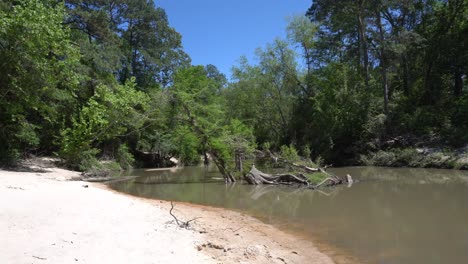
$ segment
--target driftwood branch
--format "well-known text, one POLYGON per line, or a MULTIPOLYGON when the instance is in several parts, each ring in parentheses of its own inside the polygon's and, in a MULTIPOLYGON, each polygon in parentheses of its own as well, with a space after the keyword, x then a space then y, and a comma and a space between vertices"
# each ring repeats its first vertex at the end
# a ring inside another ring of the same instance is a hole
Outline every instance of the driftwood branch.
POLYGON ((314 189, 316 189, 325 184, 328 182, 328 186, 332 185, 336 185, 339 184, 336 179, 329 177, 325 179, 316 185, 315 184, 314 189))
POLYGON ((177 225, 182 228, 189 229, 190 227, 190 223, 200 218, 201 217, 198 217, 191 219, 187 221, 183 221, 178 219, 172 212, 175 206, 173 202, 171 200, 171 208, 169 212, 172 217, 174 218, 177 225))
POLYGON ((253 165, 251 169, 248 173, 244 175, 244 179, 250 184, 255 185, 265 184, 276 185, 293 185, 291 184, 305 185, 307 188, 316 189, 322 186, 331 186, 341 184, 347 182, 352 182, 352 177, 348 174, 345 179, 335 176, 329 174, 320 169, 319 170, 325 173, 328 177, 316 185, 312 185, 308 179, 302 174, 295 175, 291 174, 268 174, 263 172, 259 170, 253 165))
POLYGON ((245 174, 245 178, 248 183, 256 185, 261 184, 287 184, 298 183, 302 184, 309 185, 307 178, 301 174, 297 175, 289 174, 274 174, 274 175, 261 172, 260 170, 256 169, 254 165, 253 165, 249 173, 245 174))

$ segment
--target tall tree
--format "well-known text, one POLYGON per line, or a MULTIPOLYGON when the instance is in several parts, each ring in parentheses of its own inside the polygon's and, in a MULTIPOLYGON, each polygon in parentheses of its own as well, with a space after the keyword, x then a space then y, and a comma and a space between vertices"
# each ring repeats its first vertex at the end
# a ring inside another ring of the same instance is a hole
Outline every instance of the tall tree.
POLYGON ((368 45, 369 41, 368 36, 368 32, 369 28, 368 23, 369 17, 372 16, 370 8, 372 5, 371 1, 364 0, 354 1, 349 0, 341 1, 318 0, 313 2, 307 12, 306 16, 312 21, 320 24, 319 31, 321 49, 327 49, 330 57, 334 61, 340 60, 353 61, 360 70, 362 76, 365 81, 366 88, 369 89, 370 62, 368 45))
POLYGON ((152 87, 169 85, 172 81, 172 77, 179 67, 187 67, 190 63, 190 57, 182 50, 181 38, 180 34, 170 27, 166 13, 162 8, 157 8, 153 0, 137 0, 85 1, 67 0, 69 16, 66 23, 70 24, 75 31, 84 55, 84 64, 90 66, 92 71, 110 73, 117 77, 123 85, 131 76, 135 77, 139 89, 148 89, 152 87))
POLYGON ((181 37, 173 28, 169 26, 167 15, 164 10, 160 8, 156 8, 152 0, 139 0, 135 1, 127 1, 124 10, 121 10, 121 24, 117 27, 122 30, 122 35, 125 42, 124 47, 125 58, 123 62, 124 66, 120 73, 120 77, 123 81, 131 76, 137 77, 137 84, 142 88, 148 88, 156 85, 167 86, 172 82, 172 75, 177 71, 179 67, 185 67, 190 64, 190 60, 187 54, 182 50, 181 37))
POLYGON ((265 49, 257 49, 256 54, 260 64, 253 66, 248 64, 246 60, 238 67, 234 68, 234 77, 237 82, 226 92, 227 100, 231 113, 253 127, 260 142, 265 142, 269 141, 275 143, 287 142, 294 137, 289 131, 295 104, 295 98, 301 93, 307 93, 299 78, 296 61, 296 57, 294 52, 289 46, 287 42, 277 39, 273 43, 268 45, 265 49))

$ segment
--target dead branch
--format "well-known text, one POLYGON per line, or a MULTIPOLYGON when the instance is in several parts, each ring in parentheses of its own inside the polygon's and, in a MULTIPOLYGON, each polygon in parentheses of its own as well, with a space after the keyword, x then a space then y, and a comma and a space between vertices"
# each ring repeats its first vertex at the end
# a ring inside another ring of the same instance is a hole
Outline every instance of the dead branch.
POLYGON ((333 178, 329 177, 325 179, 313 187, 315 189, 316 189, 328 182, 329 183, 325 186, 329 186, 336 185, 342 183, 341 180, 337 180, 333 178))
POLYGON ((172 217, 174 218, 177 225, 182 228, 188 229, 190 228, 190 224, 191 222, 196 220, 202 217, 197 217, 189 220, 187 221, 183 221, 178 219, 172 212, 175 206, 172 200, 171 203, 171 208, 169 212, 172 217))

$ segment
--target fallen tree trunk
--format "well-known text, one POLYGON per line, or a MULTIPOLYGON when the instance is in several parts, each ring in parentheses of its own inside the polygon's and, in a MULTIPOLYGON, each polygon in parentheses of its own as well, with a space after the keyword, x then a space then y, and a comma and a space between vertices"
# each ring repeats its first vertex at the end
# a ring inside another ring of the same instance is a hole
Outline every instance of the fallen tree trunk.
POLYGON ((298 175, 290 174, 268 174, 263 172, 259 170, 253 165, 250 171, 244 175, 244 179, 250 184, 255 185, 265 184, 280 185, 290 185, 294 184, 303 185, 309 188, 314 189, 318 188, 322 186, 329 186, 341 184, 353 180, 349 174, 344 180, 336 176, 333 176, 327 173, 328 177, 316 185, 312 185, 308 179, 302 174, 296 174, 298 175))
POLYGON ((289 184, 296 183, 309 185, 309 182, 307 178, 301 174, 297 175, 289 174, 275 174, 273 175, 261 172, 260 170, 256 169, 254 165, 253 165, 250 171, 245 176, 246 181, 250 184, 256 185, 263 184, 289 184))

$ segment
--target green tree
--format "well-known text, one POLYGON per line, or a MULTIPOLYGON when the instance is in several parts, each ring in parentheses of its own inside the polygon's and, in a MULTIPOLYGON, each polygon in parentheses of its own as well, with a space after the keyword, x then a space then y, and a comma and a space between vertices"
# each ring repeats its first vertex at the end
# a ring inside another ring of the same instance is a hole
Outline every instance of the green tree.
POLYGON ((26 0, 11 6, 11 12, 0 11, 0 72, 0 128, 0 157, 4 159, 14 158, 26 151, 44 146, 51 145, 52 138, 57 135, 58 128, 63 121, 67 119, 76 102, 76 90, 79 78, 75 72, 79 57, 70 40, 70 29, 62 24, 65 14, 64 5, 51 1, 26 0))
POLYGON ((218 92, 216 82, 209 78, 205 70, 202 66, 195 66, 179 71, 174 80, 174 85, 171 89, 177 104, 181 111, 177 118, 182 122, 181 125, 189 127, 198 138, 202 151, 209 153, 220 171, 225 178, 226 182, 233 182, 235 179, 232 173, 235 168, 233 158, 236 152, 247 150, 249 145, 253 143, 253 137, 249 130, 238 121, 231 121, 227 119, 221 104, 221 98, 218 92))
POLYGON ((62 130, 60 143, 61 149, 60 153, 67 161, 71 165, 78 165, 79 169, 83 170, 88 169, 87 166, 92 165, 96 155, 100 152, 98 148, 99 144, 108 140, 124 136, 129 133, 142 127, 145 122, 146 117, 145 113, 148 109, 149 99, 147 95, 135 89, 135 83, 133 78, 124 85, 116 85, 112 87, 102 84, 97 87, 95 95, 90 98, 86 104, 72 120, 72 126, 62 130))
POLYGON ((190 59, 187 54, 183 51, 181 43, 181 36, 173 28, 169 26, 167 15, 162 8, 156 8, 153 1, 141 0, 135 1, 125 1, 124 9, 121 12, 121 23, 118 28, 124 30, 121 32, 124 42, 124 50, 125 58, 123 62, 123 67, 119 74, 121 80, 125 80, 131 76, 136 77, 138 86, 142 89, 153 87, 158 85, 165 86, 169 85, 172 81, 173 74, 181 67, 187 67, 190 63, 190 59))
POLYGON ((301 93, 303 87, 299 83, 299 79, 296 61, 296 55, 286 41, 276 40, 274 43, 270 44, 264 49, 257 49, 256 54, 259 61, 258 65, 250 66, 246 60, 242 61, 240 65, 233 70, 233 76, 236 82, 232 84, 225 94, 230 113, 233 115, 233 118, 238 118, 253 128, 259 142, 270 142, 274 143, 278 146, 282 145, 289 140, 294 137, 289 129, 293 116, 293 111, 298 94, 301 93))
POLYGON ((91 78, 90 83, 96 78, 102 79, 107 78, 110 74, 118 78, 122 84, 130 78, 135 77, 138 88, 144 90, 160 86, 168 86, 172 81, 172 77, 179 67, 187 67, 190 63, 190 58, 182 49, 180 34, 170 27, 167 16, 164 10, 155 6, 154 1, 142 0, 82 1, 67 0, 67 4, 69 16, 66 23, 71 25, 76 39, 80 46, 83 57, 82 63, 88 67, 88 74, 91 78))

